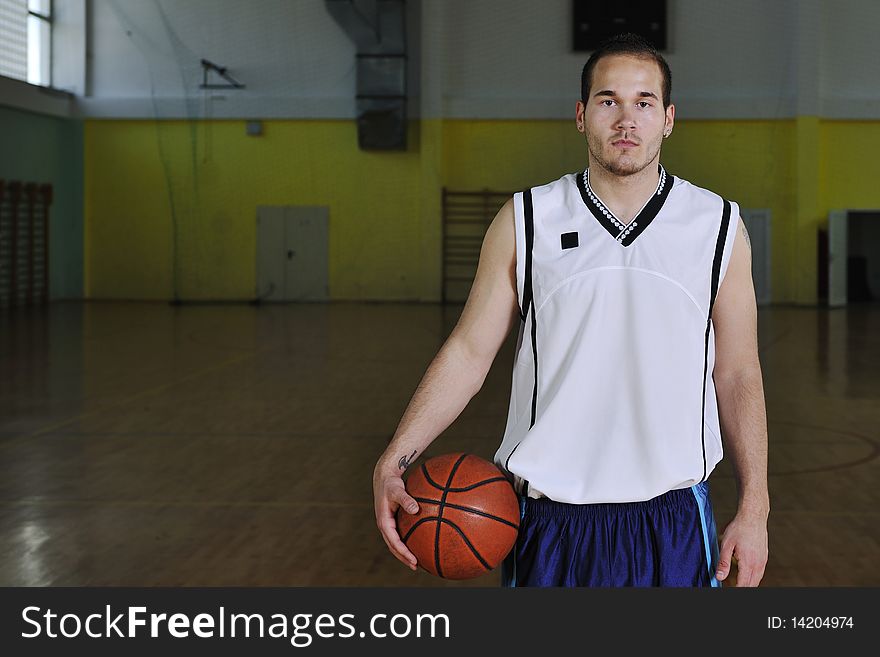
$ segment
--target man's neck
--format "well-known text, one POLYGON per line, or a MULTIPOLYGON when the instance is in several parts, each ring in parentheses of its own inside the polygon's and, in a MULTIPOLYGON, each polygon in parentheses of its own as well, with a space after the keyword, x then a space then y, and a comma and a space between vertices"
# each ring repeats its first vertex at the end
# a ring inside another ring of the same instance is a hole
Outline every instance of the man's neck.
POLYGON ((657 162, 653 162, 638 173, 628 176, 619 176, 611 173, 591 161, 589 176, 590 186, 620 221, 627 224, 631 221, 656 190, 659 183, 659 174, 657 162))

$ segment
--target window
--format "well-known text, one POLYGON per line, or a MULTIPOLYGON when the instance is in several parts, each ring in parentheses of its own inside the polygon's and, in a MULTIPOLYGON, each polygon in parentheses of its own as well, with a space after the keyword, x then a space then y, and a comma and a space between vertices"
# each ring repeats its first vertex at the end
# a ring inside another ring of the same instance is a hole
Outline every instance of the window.
POLYGON ((0 0, 0 75, 22 80, 36 85, 51 86, 51 46, 52 0, 0 0))
POLYGON ((28 76, 26 80, 30 83, 45 86, 51 86, 51 25, 52 17, 51 8, 52 0, 28 0, 28 34, 27 38, 28 50, 28 76))

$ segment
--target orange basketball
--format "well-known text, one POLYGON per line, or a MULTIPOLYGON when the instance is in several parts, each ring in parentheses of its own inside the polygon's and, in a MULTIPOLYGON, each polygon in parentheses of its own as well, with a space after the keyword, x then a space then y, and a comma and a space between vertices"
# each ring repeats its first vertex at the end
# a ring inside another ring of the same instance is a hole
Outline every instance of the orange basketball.
POLYGON ((413 515, 400 508, 397 512, 397 527, 402 540, 416 557, 420 566, 432 574, 449 579, 467 579, 477 577, 497 567, 515 544, 519 527, 520 513, 518 498, 510 482, 496 465, 472 454, 452 453, 431 458, 409 474, 406 480, 406 491, 419 502, 419 512, 413 515))

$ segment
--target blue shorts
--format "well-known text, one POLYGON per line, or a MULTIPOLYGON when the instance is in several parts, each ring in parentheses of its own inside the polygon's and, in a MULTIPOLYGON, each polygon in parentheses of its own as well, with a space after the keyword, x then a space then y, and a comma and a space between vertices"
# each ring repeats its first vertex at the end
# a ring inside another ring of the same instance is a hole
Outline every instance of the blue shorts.
POLYGON ((673 490, 647 501, 629 503, 571 504, 520 496, 521 522, 516 544, 502 564, 502 586, 574 587, 578 586, 599 587, 720 587, 714 575, 718 560, 717 533, 709 496, 708 481, 688 488, 673 490))

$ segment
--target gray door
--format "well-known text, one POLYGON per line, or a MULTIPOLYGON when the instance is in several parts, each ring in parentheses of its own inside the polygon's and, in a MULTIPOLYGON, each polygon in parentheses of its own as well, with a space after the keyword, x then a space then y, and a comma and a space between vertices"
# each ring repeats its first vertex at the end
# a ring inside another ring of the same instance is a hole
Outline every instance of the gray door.
POLYGON ((264 301, 321 301, 328 299, 328 227, 329 211, 328 207, 302 206, 260 206, 257 210, 257 298, 264 301))
POLYGON ((829 269, 828 284, 828 306, 833 307, 847 306, 847 263, 848 259, 847 210, 834 210, 829 213, 828 242, 828 265, 829 269))
POLYGON ((752 273, 757 305, 769 304, 771 299, 771 213, 769 209, 741 209, 741 216, 749 234, 752 254, 752 273))

